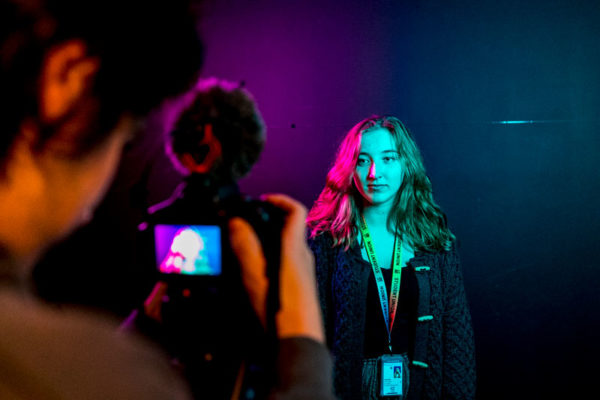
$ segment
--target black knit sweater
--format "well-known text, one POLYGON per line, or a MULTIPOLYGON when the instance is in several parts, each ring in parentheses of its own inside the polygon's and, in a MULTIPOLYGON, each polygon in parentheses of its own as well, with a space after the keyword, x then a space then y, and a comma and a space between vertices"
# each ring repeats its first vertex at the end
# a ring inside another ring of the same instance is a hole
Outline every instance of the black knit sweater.
MULTIPOLYGON (((474 345, 470 314, 465 294, 458 254, 454 248, 450 251, 437 253, 417 252, 409 263, 417 278, 419 293, 414 357, 411 361, 409 399, 473 399, 475 395, 475 368, 474 345)), ((336 393, 342 400, 361 399, 362 367, 365 321, 365 310, 368 278, 371 271, 370 264, 362 259, 359 246, 355 245, 346 251, 339 247, 332 247, 333 241, 330 235, 324 234, 308 241, 315 255, 319 292, 325 325, 328 345, 334 357, 334 380, 336 393)))

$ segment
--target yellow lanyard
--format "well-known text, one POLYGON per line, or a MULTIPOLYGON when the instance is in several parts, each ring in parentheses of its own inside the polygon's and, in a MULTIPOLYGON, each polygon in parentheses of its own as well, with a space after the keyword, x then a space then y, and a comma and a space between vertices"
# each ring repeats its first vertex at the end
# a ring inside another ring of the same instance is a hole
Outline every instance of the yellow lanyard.
POLYGON ((364 216, 360 216, 359 227, 374 274, 375 279, 379 294, 381 306, 388 334, 388 347, 392 352, 391 339, 391 333, 395 318, 399 301, 400 286, 401 282, 402 258, 402 241, 397 239, 397 235, 395 235, 394 242, 393 267, 392 274, 392 278, 389 304, 384 278, 376 257, 373 241, 368 229, 364 216))

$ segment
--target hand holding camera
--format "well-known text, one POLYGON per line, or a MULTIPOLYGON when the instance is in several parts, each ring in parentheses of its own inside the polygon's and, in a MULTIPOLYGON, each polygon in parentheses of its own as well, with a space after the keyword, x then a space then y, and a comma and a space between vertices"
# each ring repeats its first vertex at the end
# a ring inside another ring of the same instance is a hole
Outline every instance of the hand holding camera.
MULTIPOLYGON (((277 318, 277 334, 278 338, 297 337, 308 337, 320 342, 324 342, 324 337, 317 300, 313 256, 306 244, 305 235, 305 225, 306 209, 299 203, 286 195, 274 194, 265 197, 265 200, 286 211, 286 220, 282 233, 280 283, 281 303, 277 318)), ((236 217, 229 221, 229 239, 233 250, 241 266, 242 280, 247 291, 254 310, 264 326, 266 315, 266 303, 268 283, 265 272, 266 262, 259 239, 250 225, 243 218, 236 217)), ((162 281, 157 283, 144 304, 146 315, 161 322, 161 306, 169 285, 162 281)))

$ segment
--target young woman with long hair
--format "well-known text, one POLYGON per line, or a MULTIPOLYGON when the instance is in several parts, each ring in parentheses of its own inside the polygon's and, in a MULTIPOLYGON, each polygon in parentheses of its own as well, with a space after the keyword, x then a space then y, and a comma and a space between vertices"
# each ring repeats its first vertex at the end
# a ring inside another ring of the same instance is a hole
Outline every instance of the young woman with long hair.
POLYGON ((473 399, 475 390, 474 344, 471 323, 454 236, 448 227, 445 215, 433 199, 431 182, 426 174, 421 155, 411 135, 399 119, 389 116, 374 116, 358 123, 347 134, 339 148, 334 164, 327 176, 326 185, 308 215, 307 222, 310 233, 309 243, 315 255, 320 298, 326 329, 327 341, 335 360, 334 376, 336 393, 342 399, 406 398, 411 399, 473 399))

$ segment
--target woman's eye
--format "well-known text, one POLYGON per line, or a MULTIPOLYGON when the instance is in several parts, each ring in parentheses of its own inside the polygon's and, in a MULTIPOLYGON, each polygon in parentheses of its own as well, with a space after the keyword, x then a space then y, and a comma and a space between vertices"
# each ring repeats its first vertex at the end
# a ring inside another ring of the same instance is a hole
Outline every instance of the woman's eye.
POLYGON ((359 158, 357 162, 357 166, 363 166, 368 164, 368 160, 367 159, 363 159, 359 158))

